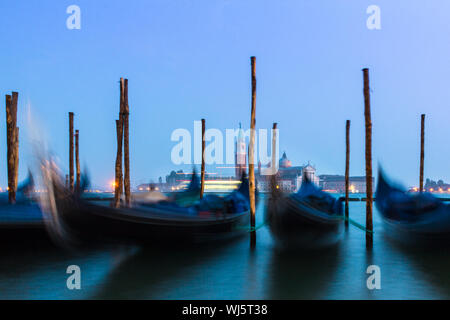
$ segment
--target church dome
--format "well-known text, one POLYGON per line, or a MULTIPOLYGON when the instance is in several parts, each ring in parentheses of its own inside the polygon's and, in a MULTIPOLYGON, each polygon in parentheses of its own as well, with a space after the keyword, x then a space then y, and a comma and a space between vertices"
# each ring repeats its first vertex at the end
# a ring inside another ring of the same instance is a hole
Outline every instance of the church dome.
POLYGON ((287 157, 285 152, 284 152, 282 157, 279 161, 279 167, 282 168, 288 168, 292 166, 291 162, 287 157))
POLYGON ((305 172, 313 172, 316 170, 310 165, 305 166, 303 169, 305 172))

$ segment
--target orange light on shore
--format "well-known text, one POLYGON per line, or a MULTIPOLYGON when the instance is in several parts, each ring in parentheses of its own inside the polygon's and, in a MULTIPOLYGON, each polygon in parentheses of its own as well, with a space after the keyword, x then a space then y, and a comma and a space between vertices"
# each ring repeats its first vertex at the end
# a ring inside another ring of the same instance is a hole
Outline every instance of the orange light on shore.
POLYGON ((113 179, 110 183, 110 185, 114 190, 116 186, 116 184, 114 180, 113 179))
POLYGON ((430 188, 429 191, 432 192, 435 190, 432 188, 430 188))

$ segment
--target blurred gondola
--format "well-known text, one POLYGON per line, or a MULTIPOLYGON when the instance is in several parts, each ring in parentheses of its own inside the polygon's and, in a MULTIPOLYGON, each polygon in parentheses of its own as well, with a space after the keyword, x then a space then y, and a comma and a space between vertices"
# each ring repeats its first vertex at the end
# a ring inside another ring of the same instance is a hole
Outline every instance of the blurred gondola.
MULTIPOLYGON (((206 242, 229 239, 247 233, 249 229, 248 179, 244 176, 239 189, 225 197, 209 195, 191 205, 182 206, 175 201, 167 200, 156 202, 135 202, 132 207, 126 207, 114 208, 107 204, 83 199, 81 194, 71 193, 64 187, 60 175, 50 168, 45 175, 48 192, 48 209, 51 219, 48 228, 58 243, 64 245, 90 244, 94 242, 146 243, 181 246, 192 243, 206 242)), ((191 196, 197 182, 194 177, 189 190, 191 196)))
POLYGON ((43 216, 37 201, 34 197, 34 179, 29 171, 27 179, 20 184, 17 189, 15 204, 10 204, 8 198, 8 193, 0 193, 0 246, 4 249, 8 248, 15 249, 19 246, 37 246, 48 242, 48 237, 44 225, 43 216))
POLYGON ((272 177, 271 184, 271 193, 268 201, 267 220, 271 231, 278 243, 283 247, 299 247, 313 249, 326 247, 334 244, 339 240, 342 233, 344 219, 342 211, 342 200, 334 198, 318 188, 304 175, 300 189, 297 193, 286 195, 279 189, 279 185, 275 176, 272 177))
POLYGON ((442 244, 442 240, 450 240, 450 205, 445 204, 439 199, 428 193, 421 193, 414 195, 409 194, 400 187, 390 185, 380 169, 376 194, 376 206, 380 213, 385 223, 389 235, 405 243, 425 244, 429 243, 438 244, 442 244))

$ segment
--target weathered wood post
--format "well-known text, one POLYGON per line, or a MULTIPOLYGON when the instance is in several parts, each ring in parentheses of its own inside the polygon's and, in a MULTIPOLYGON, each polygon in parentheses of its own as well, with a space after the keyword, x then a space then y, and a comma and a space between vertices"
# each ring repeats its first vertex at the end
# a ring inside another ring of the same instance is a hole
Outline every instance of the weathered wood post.
POLYGON ((17 126, 17 121, 18 99, 18 92, 12 92, 12 101, 11 106, 13 114, 13 142, 14 166, 14 170, 13 183, 15 192, 16 192, 18 181, 18 166, 19 156, 18 152, 19 144, 19 129, 17 126))
POLYGON ((129 146, 129 115, 128 92, 128 79, 124 79, 124 100, 123 117, 124 151, 124 179, 125 197, 125 201, 127 206, 131 206, 130 175, 130 169, 129 146))
POLYGON ((75 133, 75 153, 76 171, 76 191, 79 192, 80 192, 80 188, 81 182, 80 184, 81 174, 80 170, 79 153, 79 130, 76 130, 75 133))
POLYGON ((349 172, 350 150, 350 124, 351 124, 350 120, 346 120, 346 155, 345 176, 345 225, 348 226, 349 224, 349 220, 348 222, 349 216, 349 172))
POLYGON ((74 114, 73 112, 69 112, 69 180, 69 188, 72 193, 74 190, 74 114))
POLYGON ((122 145, 123 137, 122 120, 116 120, 116 126, 117 142, 118 148, 116 157, 115 172, 115 177, 114 188, 115 192, 114 201, 114 207, 118 208, 120 205, 120 199, 123 192, 123 184, 122 161, 122 145))
POLYGON ((122 114, 123 116, 124 100, 124 79, 120 77, 120 103, 119 120, 116 120, 117 145, 117 150, 115 166, 115 185, 114 183, 115 190, 114 203, 114 207, 118 208, 120 205, 120 200, 123 190, 122 160, 123 156, 122 152, 123 148, 123 119, 122 114))
POLYGON ((205 185, 205 119, 201 119, 202 127, 202 154, 201 173, 201 185, 200 198, 202 199, 203 197, 205 185))
POLYGON ((420 160, 420 176, 419 187, 420 193, 422 193, 424 189, 424 183, 423 185, 424 179, 424 154, 425 134, 425 114, 421 114, 421 141, 420 160))
POLYGON ((18 178, 18 172, 19 156, 18 152, 19 142, 19 129, 17 126, 17 116, 18 92, 12 92, 12 96, 10 95, 6 95, 6 117, 7 139, 7 160, 8 182, 8 195, 9 203, 14 204, 16 201, 16 194, 18 178))
POLYGON ((373 207, 372 168, 372 123, 371 118, 370 95, 369 75, 369 71, 366 67, 363 70, 364 85, 365 123, 365 149, 366 171, 366 231, 366 246, 369 250, 373 245, 373 236, 372 232, 373 230, 372 213, 373 207))
MULTIPOLYGON (((18 183, 18 179, 19 159, 19 127, 16 127, 15 129, 14 142, 14 179, 13 183, 15 187, 15 190, 17 190, 18 183)), ((17 111, 17 101, 16 104, 16 108, 15 108, 17 111)))
POLYGON ((255 128, 256 120, 255 118, 256 108, 256 59, 253 55, 251 58, 251 82, 252 90, 251 113, 250 133, 249 150, 249 189, 250 211, 251 236, 251 244, 253 247, 256 243, 255 218, 256 207, 255 198, 255 185, 254 162, 255 164, 254 155, 255 133, 255 128))

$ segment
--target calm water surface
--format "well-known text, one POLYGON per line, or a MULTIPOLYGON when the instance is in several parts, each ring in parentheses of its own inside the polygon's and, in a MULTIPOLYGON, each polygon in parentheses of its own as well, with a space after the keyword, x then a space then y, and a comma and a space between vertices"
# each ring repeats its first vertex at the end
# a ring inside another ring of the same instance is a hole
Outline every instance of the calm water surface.
MULTIPOLYGON (((406 249, 389 240, 385 233, 376 209, 374 215, 374 250, 369 254, 365 248, 365 233, 352 226, 346 231, 340 244, 331 250, 312 252, 293 251, 284 253, 276 248, 267 227, 258 230, 256 250, 250 250, 248 236, 226 245, 179 250, 145 249, 137 247, 94 248, 84 252, 67 252, 47 246, 38 246, 39 249, 10 248, 2 251, 0 261, 0 299, 101 299, 105 298, 136 299, 435 299, 450 298, 450 253, 444 249, 429 250, 414 248, 406 249), (80 266, 82 289, 71 291, 66 288, 66 267, 73 264, 80 266), (381 290, 368 290, 366 286, 366 268, 374 264, 381 268, 381 290)), ((365 225, 365 202, 351 202, 351 218, 365 225)), ((264 204, 259 204, 256 220, 263 222, 264 204)))

